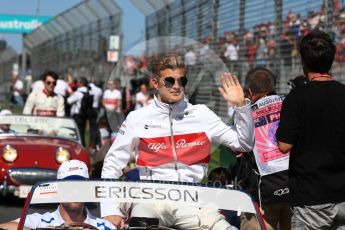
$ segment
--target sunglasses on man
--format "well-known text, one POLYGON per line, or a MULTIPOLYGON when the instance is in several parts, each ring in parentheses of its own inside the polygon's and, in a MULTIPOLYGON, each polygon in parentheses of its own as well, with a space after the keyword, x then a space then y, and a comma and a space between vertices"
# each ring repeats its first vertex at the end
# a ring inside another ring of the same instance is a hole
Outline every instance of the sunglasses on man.
POLYGON ((44 82, 48 85, 56 85, 56 81, 46 81, 44 82))
POLYGON ((163 85, 167 88, 172 88, 177 80, 177 82, 178 82, 180 86, 185 87, 187 85, 188 81, 187 77, 186 76, 182 76, 178 78, 175 78, 170 76, 168 77, 167 77, 161 80, 165 81, 163 85))

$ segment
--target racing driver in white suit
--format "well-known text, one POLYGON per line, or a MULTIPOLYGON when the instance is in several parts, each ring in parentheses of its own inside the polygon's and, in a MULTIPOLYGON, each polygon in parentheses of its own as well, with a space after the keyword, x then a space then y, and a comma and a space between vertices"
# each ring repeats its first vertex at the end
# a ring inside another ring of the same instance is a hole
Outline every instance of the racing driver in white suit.
MULTIPOLYGON (((148 106, 130 113, 121 127, 115 141, 105 157, 102 172, 102 178, 111 178, 118 179, 122 174, 122 169, 126 167, 132 150, 136 149, 136 165, 139 171, 140 180, 156 180, 199 183, 207 174, 208 163, 210 158, 211 142, 215 141, 225 145, 236 151, 248 152, 252 150, 254 143, 254 125, 251 114, 250 101, 244 98, 243 90, 239 83, 237 78, 229 73, 224 73, 221 77, 221 85, 220 92, 227 102, 235 106, 234 125, 228 126, 213 112, 204 105, 193 105, 186 102, 184 98, 187 81, 185 74, 185 67, 180 57, 171 55, 155 59, 152 66, 152 74, 151 83, 157 92, 153 102, 148 106)), ((131 216, 158 218, 159 224, 167 227, 173 225, 183 229, 210 229, 224 230, 232 228, 217 211, 213 213, 197 208, 183 208, 175 207, 163 208, 150 202, 149 204, 135 204, 131 212, 131 216)), ((101 215, 121 229, 124 227, 124 214, 120 210, 119 204, 113 203, 109 204, 104 202, 101 206, 101 215)))

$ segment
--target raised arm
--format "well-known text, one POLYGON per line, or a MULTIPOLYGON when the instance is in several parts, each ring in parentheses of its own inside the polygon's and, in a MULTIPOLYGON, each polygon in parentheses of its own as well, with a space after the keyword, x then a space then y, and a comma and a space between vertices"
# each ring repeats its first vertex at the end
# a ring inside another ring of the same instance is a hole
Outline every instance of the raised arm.
POLYGON ((245 105, 245 99, 243 90, 236 76, 231 74, 232 73, 224 73, 220 78, 220 80, 222 87, 219 87, 219 90, 224 99, 227 101, 228 105, 232 105, 237 107, 241 107, 245 105))

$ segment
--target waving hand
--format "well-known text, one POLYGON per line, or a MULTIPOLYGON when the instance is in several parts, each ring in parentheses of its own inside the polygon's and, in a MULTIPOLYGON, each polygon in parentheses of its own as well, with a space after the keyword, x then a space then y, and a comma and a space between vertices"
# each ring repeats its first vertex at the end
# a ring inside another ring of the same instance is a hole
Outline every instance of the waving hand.
POLYGON ((235 76, 230 73, 224 73, 220 78, 220 80, 222 87, 219 87, 219 90, 223 97, 227 102, 227 103, 232 105, 235 106, 240 107, 245 105, 244 93, 242 88, 236 76, 235 76))

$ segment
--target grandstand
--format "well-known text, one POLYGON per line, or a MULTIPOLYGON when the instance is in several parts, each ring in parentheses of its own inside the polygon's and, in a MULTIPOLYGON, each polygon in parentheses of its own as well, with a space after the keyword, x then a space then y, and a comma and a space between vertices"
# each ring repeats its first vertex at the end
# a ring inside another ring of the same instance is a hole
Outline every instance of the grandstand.
MULTIPOLYGON (((205 103, 221 116, 226 117, 226 107, 219 94, 217 88, 219 84, 218 77, 221 71, 229 70, 237 75, 243 83, 247 71, 251 68, 257 66, 269 67, 277 76, 277 92, 284 94, 289 92, 287 81, 302 73, 298 53, 298 43, 301 37, 312 29, 319 28, 331 33, 337 45, 337 53, 332 72, 336 79, 345 82, 345 71, 340 67, 345 60, 345 12, 342 0, 305 0, 301 1, 287 0, 161 0, 131 0, 134 6, 138 8, 145 16, 145 35, 148 42, 140 45, 140 51, 129 54, 119 53, 123 58, 118 62, 115 71, 113 64, 106 61, 106 55, 109 45, 109 35, 121 35, 121 24, 122 10, 116 5, 115 1, 101 0, 88 0, 62 13, 24 38, 25 49, 30 55, 33 78, 35 78, 46 69, 53 69, 59 72, 66 78, 81 75, 100 78, 105 80, 110 76, 121 76, 123 84, 131 87, 130 80, 143 77, 145 70, 149 67, 148 58, 163 52, 174 52, 184 56, 188 49, 192 48, 197 55, 197 64, 189 68, 190 85, 187 92, 192 102, 197 103, 205 103)), ((8 62, 13 62, 13 56, 4 58, 0 57, 0 69, 3 82, 7 81, 10 76, 4 66, 8 66, 8 62)))

